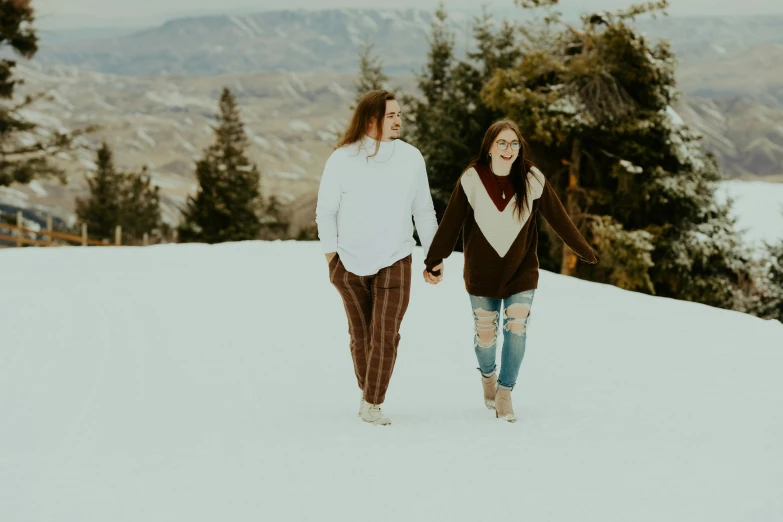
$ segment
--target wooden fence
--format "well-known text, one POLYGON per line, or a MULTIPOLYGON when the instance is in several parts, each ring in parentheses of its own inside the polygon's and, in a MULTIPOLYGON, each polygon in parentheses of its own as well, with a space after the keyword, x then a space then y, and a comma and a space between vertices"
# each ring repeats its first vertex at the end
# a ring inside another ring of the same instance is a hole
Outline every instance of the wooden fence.
MULTIPOLYGON (((30 245, 47 247, 52 246, 65 246, 73 244, 84 246, 122 246, 122 230, 120 226, 116 226, 114 243, 105 240, 101 241, 89 238, 87 225, 82 223, 81 236, 60 232, 53 231, 53 222, 50 215, 47 219, 47 230, 34 230, 23 227, 22 211, 18 211, 17 216, 17 224, 15 225, 0 222, 0 241, 14 242, 16 247, 30 245)), ((145 232, 142 245, 147 246, 149 242, 149 235, 145 232)), ((1 248, 15 245, 0 245, 1 248)))

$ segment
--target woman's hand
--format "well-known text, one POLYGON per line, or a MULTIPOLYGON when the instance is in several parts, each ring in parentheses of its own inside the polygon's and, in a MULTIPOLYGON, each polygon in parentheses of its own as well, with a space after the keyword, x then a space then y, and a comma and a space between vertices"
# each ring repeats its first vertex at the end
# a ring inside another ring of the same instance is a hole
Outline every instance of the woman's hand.
POLYGON ((444 268, 443 267, 443 263, 441 263, 433 268, 433 271, 437 271, 441 272, 437 276, 431 273, 425 269, 423 273, 424 278, 425 282, 435 285, 442 281, 443 277, 444 268))

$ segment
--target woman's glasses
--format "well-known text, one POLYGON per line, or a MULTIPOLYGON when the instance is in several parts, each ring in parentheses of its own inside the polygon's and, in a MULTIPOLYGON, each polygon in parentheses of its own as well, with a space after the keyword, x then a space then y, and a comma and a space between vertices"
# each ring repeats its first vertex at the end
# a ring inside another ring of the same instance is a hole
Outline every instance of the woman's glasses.
MULTIPOLYGON (((504 140, 498 140, 496 143, 499 149, 502 150, 507 150, 510 143, 504 140)), ((512 150, 517 152, 520 148, 520 142, 518 141, 512 141, 510 144, 512 150)))

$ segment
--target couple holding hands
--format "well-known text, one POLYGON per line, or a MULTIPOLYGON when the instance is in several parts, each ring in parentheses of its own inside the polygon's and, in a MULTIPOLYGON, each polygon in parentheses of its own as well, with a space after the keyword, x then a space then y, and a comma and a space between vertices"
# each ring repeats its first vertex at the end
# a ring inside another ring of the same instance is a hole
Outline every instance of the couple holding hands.
POLYGON ((379 90, 365 94, 355 109, 351 122, 325 166, 319 190, 316 214, 319 238, 328 262, 330 280, 342 298, 349 325, 350 347, 361 397, 359 416, 368 424, 391 425, 382 408, 395 363, 400 336, 399 329, 409 301, 412 274, 411 259, 414 223, 426 255, 424 280, 437 285, 443 278, 443 260, 450 255, 462 230, 465 284, 472 308, 475 329, 474 346, 480 372, 485 405, 504 421, 515 422, 511 397, 525 352, 526 332, 539 276, 537 249, 538 226, 536 220, 539 213, 571 249, 585 262, 597 263, 596 254, 581 235, 543 174, 525 156, 525 145, 517 125, 508 119, 495 122, 486 132, 478 154, 459 177, 439 226, 430 193, 424 159, 418 149, 400 139, 401 109, 392 92, 379 90), (504 331, 500 369, 497 373, 496 356, 500 320, 504 331))

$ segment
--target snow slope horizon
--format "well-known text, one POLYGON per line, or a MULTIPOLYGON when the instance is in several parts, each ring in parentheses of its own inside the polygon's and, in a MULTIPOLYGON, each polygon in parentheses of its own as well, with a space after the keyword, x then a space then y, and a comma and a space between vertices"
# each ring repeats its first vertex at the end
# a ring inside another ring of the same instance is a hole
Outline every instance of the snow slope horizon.
MULTIPOLYGON (((519 423, 498 422, 483 406, 472 346, 471 316, 458 254, 447 260, 444 283, 432 288, 415 275, 410 308, 403 323, 399 357, 385 407, 395 424, 387 429, 364 425, 355 417, 357 394, 347 343, 347 324, 339 297, 328 282, 326 265, 317 243, 247 242, 218 245, 166 245, 142 248, 17 249, 0 252, 3 338, 0 363, 0 515, 2 522, 107 520, 120 521, 368 520, 448 520, 755 521, 783 520, 783 383, 783 325, 734 312, 640 294, 543 272, 532 311, 527 353, 514 397, 519 423)), ((414 251, 414 267, 422 267, 422 252, 414 251)))

